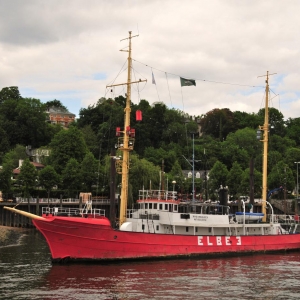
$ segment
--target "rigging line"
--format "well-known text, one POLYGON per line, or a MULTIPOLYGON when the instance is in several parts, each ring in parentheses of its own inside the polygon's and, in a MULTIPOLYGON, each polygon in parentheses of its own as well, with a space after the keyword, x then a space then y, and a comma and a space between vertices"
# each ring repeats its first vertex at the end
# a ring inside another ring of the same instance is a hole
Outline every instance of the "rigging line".
POLYGON ((171 107, 173 107, 171 96, 170 91, 168 80, 167 73, 166 71, 165 74, 167 82, 168 90, 171 104, 171 107))
MULTIPOLYGON (((157 94, 159 100, 160 102, 160 99, 157 86, 156 82, 154 82, 154 84, 156 88, 157 94)), ((151 73, 153 74, 152 68, 151 69, 151 73)), ((155 75, 153 75, 153 76, 154 76, 155 75)))
POLYGON ((274 93, 275 96, 279 95, 277 94, 273 91, 273 90, 269 88, 269 92, 270 90, 273 94, 274 93))
MULTIPOLYGON (((138 105, 140 102, 140 94, 139 83, 138 82, 137 87, 136 91, 137 89, 138 101, 138 105)), ((132 68, 133 75, 135 79, 135 81, 137 81, 136 78, 136 74, 135 69, 132 68)))
POLYGON ((127 58, 124 63, 119 72, 113 81, 112 81, 107 85, 109 85, 113 84, 120 74, 120 73, 124 71, 123 69, 125 64, 127 63, 127 58))
MULTIPOLYGON (((203 79, 196 79, 194 80, 200 81, 212 83, 228 85, 241 86, 247 87, 260 88, 265 88, 265 86, 261 86, 249 85, 234 83, 230 83, 218 81, 215 81, 203 79)), ((134 59, 131 59, 147 67, 153 68, 155 70, 179 77, 183 77, 183 76, 176 74, 164 71, 153 67, 143 63, 134 59)))
POLYGON ((184 105, 183 98, 182 85, 181 87, 181 92, 182 100, 183 110, 184 112, 184 105))

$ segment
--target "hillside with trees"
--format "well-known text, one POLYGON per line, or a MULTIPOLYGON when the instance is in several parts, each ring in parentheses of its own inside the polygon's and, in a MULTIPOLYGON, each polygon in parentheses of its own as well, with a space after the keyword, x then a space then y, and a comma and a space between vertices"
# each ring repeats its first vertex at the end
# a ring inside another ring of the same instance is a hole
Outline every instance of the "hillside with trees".
MULTIPOLYGON (((46 110, 53 106, 67 109, 56 99, 43 104, 39 99, 21 97, 17 87, 5 87, 0 92, 0 190, 6 195, 33 197, 51 196, 76 197, 79 192, 91 192, 95 195, 109 196, 110 156, 117 142, 116 127, 124 127, 124 108, 126 99, 122 96, 112 99, 101 98, 95 104, 80 110, 79 117, 67 130, 58 125, 48 123, 46 110), (32 169, 25 151, 28 145, 35 149, 41 148, 50 150, 50 156, 43 158, 42 162, 46 167, 37 173, 32 169), (12 170, 18 167, 20 158, 24 161, 17 179, 12 181, 12 170)), ((130 193, 129 198, 132 203, 136 199, 139 189, 151 187, 158 190, 160 179, 164 177, 164 185, 171 187, 172 181, 176 181, 175 188, 178 192, 191 194, 192 190, 192 179, 184 174, 183 170, 191 170, 190 161, 192 157, 194 143, 195 170, 208 173, 208 177, 195 178, 196 194, 212 199, 217 197, 216 191, 221 185, 228 186, 230 195, 234 198, 243 194, 249 194, 250 160, 254 162, 254 192, 256 198, 261 196, 262 143, 257 140, 256 133, 259 125, 263 125, 264 109, 252 114, 238 111, 233 112, 226 108, 216 108, 208 112, 203 112, 199 106, 199 115, 191 116, 179 110, 169 108, 162 102, 151 105, 145 99, 136 104, 131 104, 131 126, 136 132, 134 150, 131 155, 129 178, 130 193), (143 121, 136 121, 136 110, 141 110, 143 114, 143 121)), ((273 189, 280 186, 285 186, 290 198, 296 186, 297 171, 295 162, 300 162, 300 118, 284 120, 282 113, 274 108, 270 108, 269 152, 268 167, 268 188, 273 189)), ((118 174, 117 185, 121 182, 118 174)))

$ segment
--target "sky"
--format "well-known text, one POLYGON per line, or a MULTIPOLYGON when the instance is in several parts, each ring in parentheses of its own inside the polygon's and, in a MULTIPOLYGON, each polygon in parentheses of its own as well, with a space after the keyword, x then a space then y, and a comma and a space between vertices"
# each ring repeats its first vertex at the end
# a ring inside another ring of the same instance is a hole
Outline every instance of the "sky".
POLYGON ((111 84, 125 83, 127 75, 127 53, 119 50, 128 48, 128 32, 138 36, 132 39, 132 55, 133 61, 132 80, 148 80, 132 86, 132 102, 138 104, 142 98, 150 103, 163 102, 170 108, 178 109, 192 116, 200 116, 215 108, 228 108, 232 111, 241 111, 249 113, 256 113, 264 107, 265 77, 258 77, 270 73, 270 106, 280 110, 285 119, 300 117, 300 17, 300 0, 254 0, 250 1, 238 0, 189 0, 185 1, 171 0, 53 0, 49 1, 35 0, 0 0, 0 87, 18 86, 21 96, 39 99, 43 102, 57 99, 78 117, 80 109, 96 104, 99 98, 113 98, 126 93, 126 86, 106 87, 111 84), (180 77, 196 80, 196 86, 180 86, 180 77), (152 73, 156 83, 152 84, 152 73))

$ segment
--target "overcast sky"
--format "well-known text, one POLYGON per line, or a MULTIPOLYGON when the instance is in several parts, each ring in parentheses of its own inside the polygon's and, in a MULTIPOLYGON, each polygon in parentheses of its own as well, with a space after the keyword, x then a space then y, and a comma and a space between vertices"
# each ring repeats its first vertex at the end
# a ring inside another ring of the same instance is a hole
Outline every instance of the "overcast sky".
POLYGON ((128 31, 140 36, 132 39, 133 79, 147 79, 147 83, 142 83, 132 88, 132 101, 137 104, 140 99, 146 99, 150 104, 161 100, 170 108, 175 108, 197 116, 216 108, 228 108, 232 111, 258 112, 264 105, 264 92, 265 78, 257 76, 264 75, 267 71, 278 74, 270 76, 271 100, 270 105, 281 111, 286 119, 300 117, 300 32, 300 0, 253 0, 249 1, 237 0, 189 0, 185 1, 171 0, 141 0, 137 1, 95 0, 0 0, 0 88, 11 86, 18 86, 22 96, 36 98, 44 102, 55 99, 60 100, 70 111, 78 115, 80 109, 96 103, 99 98, 125 95, 125 87, 106 89, 106 84, 126 82, 126 65, 127 53, 118 51, 128 45, 128 40, 120 41, 128 36, 128 31), (196 79, 196 86, 180 87, 180 77, 196 79), (157 84, 152 84, 152 71, 157 84))

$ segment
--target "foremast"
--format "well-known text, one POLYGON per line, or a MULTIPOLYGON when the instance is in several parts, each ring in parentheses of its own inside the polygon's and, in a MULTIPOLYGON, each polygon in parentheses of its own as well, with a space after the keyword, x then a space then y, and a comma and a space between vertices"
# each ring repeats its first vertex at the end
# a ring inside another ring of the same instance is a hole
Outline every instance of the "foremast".
POLYGON ((263 131, 263 139, 260 141, 263 142, 263 167, 262 188, 263 186, 262 195, 262 212, 264 215, 263 220, 261 221, 266 222, 266 210, 268 189, 267 186, 267 174, 268 152, 268 146, 269 124, 269 76, 277 73, 269 74, 268 70, 266 75, 258 76, 261 77, 266 77, 265 99, 265 113, 264 124, 263 126, 259 126, 259 129, 263 131))
POLYGON ((133 150, 133 144, 134 130, 130 129, 131 99, 131 84, 145 81, 147 80, 141 80, 132 82, 131 79, 132 66, 131 47, 131 39, 139 35, 132 36, 132 32, 129 30, 129 37, 121 40, 128 40, 129 44, 128 46, 128 50, 119 50, 124 52, 128 52, 128 64, 127 83, 111 85, 106 86, 111 87, 122 85, 127 85, 127 89, 126 104, 124 111, 124 128, 122 131, 117 129, 117 137, 121 134, 124 136, 118 139, 122 141, 118 143, 118 149, 123 152, 122 160, 116 160, 117 167, 117 172, 122 175, 121 184, 121 191, 120 208, 119 223, 120 227, 126 220, 126 214, 128 198, 128 186, 129 164, 129 152, 133 150))

